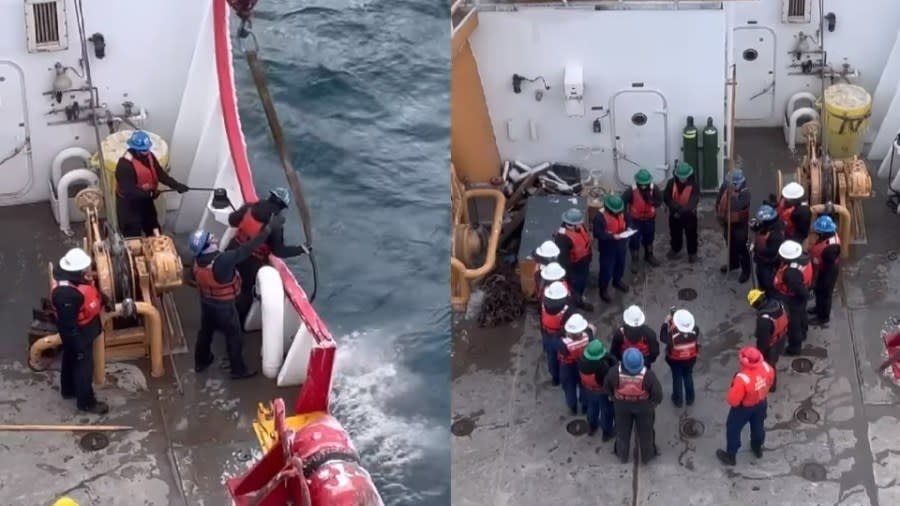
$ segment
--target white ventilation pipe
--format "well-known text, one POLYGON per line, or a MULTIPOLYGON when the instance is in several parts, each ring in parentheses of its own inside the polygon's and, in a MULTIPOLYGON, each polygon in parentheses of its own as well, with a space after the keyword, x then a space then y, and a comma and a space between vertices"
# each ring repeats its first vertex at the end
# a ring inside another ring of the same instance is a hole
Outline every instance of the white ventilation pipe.
MULTIPOLYGON (((92 154, 87 150, 78 146, 62 149, 55 157, 52 162, 51 169, 51 179, 54 186, 57 186, 62 176, 62 166, 65 161, 74 158, 80 158, 83 162, 83 167, 88 168, 92 154)), ((61 203, 64 198, 60 198, 61 203)))
MULTIPOLYGON (((804 123, 811 121, 818 121, 819 117, 818 111, 810 107, 803 107, 794 111, 791 115, 789 119, 788 135, 787 135, 789 151, 793 152, 795 151, 796 143, 799 141, 797 132, 801 119, 805 119, 804 123)), ((801 135, 801 139, 805 139, 805 137, 801 135)))
POLYGON ((260 297, 262 328, 262 370, 265 377, 272 379, 276 378, 284 360, 284 306, 285 296, 283 284, 281 277, 277 270, 270 266, 263 266, 258 272, 256 280, 256 290, 260 297))
POLYGON ((98 186, 99 182, 98 176, 92 171, 86 168, 70 170, 61 177, 56 185, 56 192, 58 199, 58 211, 60 230, 68 236, 73 234, 70 224, 70 218, 69 213, 70 209, 69 188, 73 183, 80 182, 84 182, 91 186, 98 186))
MULTIPOLYGON (((805 138, 802 136, 798 137, 796 131, 797 122, 792 115, 793 115, 798 107, 799 102, 805 101, 809 103, 805 108, 813 108, 815 111, 816 97, 812 92, 802 91, 793 94, 786 103, 785 111, 783 117, 783 130, 785 141, 789 146, 801 143, 805 143, 805 138)), ((816 110, 816 118, 818 118, 818 113, 816 110)))
POLYGON ((887 154, 882 161, 881 165, 879 167, 877 174, 879 178, 884 178, 889 177, 893 170, 894 170, 900 166, 900 131, 894 140, 892 146, 892 151, 887 154), (890 165, 893 161, 893 166, 890 165))

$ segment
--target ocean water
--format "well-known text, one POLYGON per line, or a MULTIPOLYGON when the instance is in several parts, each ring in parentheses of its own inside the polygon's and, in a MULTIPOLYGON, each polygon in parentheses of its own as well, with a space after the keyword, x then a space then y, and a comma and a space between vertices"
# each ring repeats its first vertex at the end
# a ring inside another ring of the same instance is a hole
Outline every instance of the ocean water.
MULTIPOLYGON (((432 0, 318 0, 262 0, 258 5, 254 26, 271 89, 312 214, 319 273, 319 294, 314 304, 339 344, 333 411, 350 432, 387 505, 449 505, 449 365, 450 311, 448 302, 449 210, 449 27, 447 2, 432 0)), ((259 194, 285 182, 245 61, 235 54, 235 68, 242 121, 259 194)), ((306 258, 293 259, 291 265, 308 291, 312 283, 306 258)), ((297 241, 302 237, 293 207, 286 228, 288 238, 297 241)))

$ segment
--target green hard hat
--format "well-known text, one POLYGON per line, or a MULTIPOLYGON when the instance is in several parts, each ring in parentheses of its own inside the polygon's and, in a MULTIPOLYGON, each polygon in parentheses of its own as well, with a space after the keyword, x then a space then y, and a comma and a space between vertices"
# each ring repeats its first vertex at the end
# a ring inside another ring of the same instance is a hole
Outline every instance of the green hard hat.
POLYGON ((692 166, 684 162, 680 162, 677 166, 675 171, 675 175, 679 180, 684 180, 688 178, 693 174, 694 170, 692 166))
POLYGON ((601 359, 606 355, 607 351, 603 343, 599 340, 592 340, 585 349, 583 354, 586 359, 591 360, 597 360, 601 359))
POLYGON ((635 175, 635 181, 637 185, 645 186, 652 184, 653 180, 651 173, 646 169, 641 168, 635 175))
POLYGON ((614 213, 618 213, 624 211, 624 203, 622 199, 619 195, 613 194, 608 194, 605 198, 604 202, 605 208, 614 213))

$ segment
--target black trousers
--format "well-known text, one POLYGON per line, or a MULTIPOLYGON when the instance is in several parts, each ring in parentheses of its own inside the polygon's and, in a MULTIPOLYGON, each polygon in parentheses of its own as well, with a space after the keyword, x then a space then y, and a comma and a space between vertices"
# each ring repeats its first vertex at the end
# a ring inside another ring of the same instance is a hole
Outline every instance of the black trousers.
POLYGON ((224 335, 232 374, 242 374, 246 372, 247 368, 242 355, 242 348, 241 331, 236 308, 234 302, 222 302, 201 298, 201 319, 195 351, 195 367, 200 369, 210 364, 213 359, 211 348, 213 337, 216 330, 224 335))
POLYGON ((808 316, 806 308, 806 301, 799 301, 792 297, 785 297, 783 300, 785 308, 788 314, 789 321, 788 328, 788 340, 787 349, 794 351, 799 351, 806 336, 808 329, 808 316))
MULTIPOLYGON (((765 361, 774 369, 776 369, 777 363, 780 357, 783 353, 785 349, 786 343, 785 339, 782 336, 773 346, 769 346, 768 338, 764 344, 757 340, 757 347, 763 355, 765 361)), ((771 389, 772 391, 776 390, 778 375, 776 370, 775 378, 771 389)))
POLYGON ((763 290, 768 296, 772 296, 776 294, 774 287, 774 277, 777 269, 776 264, 763 261, 755 260, 755 266, 757 282, 760 290, 763 290))
POLYGON ((824 271, 819 274, 814 287, 816 316, 821 320, 829 321, 831 313, 833 294, 838 277, 837 269, 833 269, 833 272, 828 271, 824 271))
POLYGON ((78 409, 85 410, 92 409, 97 402, 92 385, 93 359, 93 342, 95 338, 80 333, 76 336, 62 337, 62 359, 60 379, 60 394, 65 398, 75 397, 78 409))
POLYGON ((236 266, 241 276, 242 280, 241 292, 236 300, 236 304, 240 327, 243 328, 244 323, 254 300, 255 295, 254 290, 257 274, 261 267, 265 265, 264 261, 252 256, 236 266))
POLYGON ((688 255, 696 255, 698 248, 698 219, 695 213, 687 213, 676 216, 670 213, 669 218, 670 244, 671 250, 677 253, 681 251, 685 237, 686 239, 686 247, 688 255))
POLYGON ((623 463, 628 461, 633 427, 637 433, 637 441, 642 461, 646 463, 656 456, 654 422, 654 407, 650 401, 629 402, 616 400, 614 404, 616 434, 615 453, 623 463))
MULTIPOLYGON (((731 240, 729 254, 729 261, 728 270, 734 270, 740 267, 742 274, 749 274, 751 269, 751 259, 747 243, 749 232, 749 226, 745 223, 731 223, 731 240)), ((722 232, 727 244, 728 238, 728 226, 726 224, 722 226, 722 232)))
POLYGON ((158 217, 156 208, 152 199, 132 200, 121 197, 116 195, 116 211, 119 230, 123 237, 140 237, 142 234, 149 237, 153 235, 153 230, 161 228, 158 217))

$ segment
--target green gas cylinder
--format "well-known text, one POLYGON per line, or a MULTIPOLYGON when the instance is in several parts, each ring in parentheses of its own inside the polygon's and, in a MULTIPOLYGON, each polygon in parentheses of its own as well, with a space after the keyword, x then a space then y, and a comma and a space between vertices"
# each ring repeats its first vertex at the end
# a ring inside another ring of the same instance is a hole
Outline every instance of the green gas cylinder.
POLYGON ((703 161, 701 175, 701 188, 704 190, 715 190, 719 188, 718 171, 719 143, 718 142, 718 131, 713 124, 713 117, 708 117, 706 126, 702 133, 703 145, 702 149, 703 153, 703 161))
POLYGON ((698 135, 698 131, 694 124, 694 116, 687 116, 687 124, 683 130, 683 161, 689 165, 698 173, 700 168, 699 162, 698 135))

